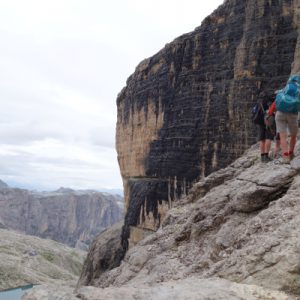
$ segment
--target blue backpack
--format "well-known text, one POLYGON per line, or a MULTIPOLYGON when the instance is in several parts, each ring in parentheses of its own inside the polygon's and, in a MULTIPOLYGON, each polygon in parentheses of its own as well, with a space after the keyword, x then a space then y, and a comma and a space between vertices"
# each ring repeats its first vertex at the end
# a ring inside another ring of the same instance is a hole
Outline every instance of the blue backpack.
POLYGON ((300 75, 294 75, 289 78, 289 79, 285 88, 279 91, 277 95, 275 100, 276 102, 276 110, 283 112, 292 113, 296 113, 300 111, 300 75))
POLYGON ((264 119, 265 111, 263 105, 261 101, 259 101, 253 106, 251 111, 252 115, 251 119, 254 124, 261 125, 263 126, 264 124, 264 119))

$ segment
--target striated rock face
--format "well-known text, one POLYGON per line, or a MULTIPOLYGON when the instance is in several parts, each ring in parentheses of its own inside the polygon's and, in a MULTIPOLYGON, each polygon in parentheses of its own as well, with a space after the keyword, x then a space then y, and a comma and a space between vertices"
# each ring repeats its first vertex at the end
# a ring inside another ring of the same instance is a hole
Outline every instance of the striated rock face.
POLYGON ((127 210, 123 232, 123 248, 128 249, 128 241, 134 244, 142 234, 139 229, 155 230, 160 226, 166 212, 171 207, 174 200, 185 194, 196 180, 226 166, 243 153, 255 140, 255 129, 250 120, 250 108, 262 92, 270 95, 284 84, 291 72, 300 72, 300 10, 299 0, 227 0, 194 31, 177 38, 156 54, 140 63, 136 69, 135 73, 128 78, 126 87, 122 90, 117 99, 118 115, 116 141, 119 163, 124 184, 126 210, 127 210))
POLYGON ((54 192, 32 192, 27 190, 12 188, 0 188, 0 219, 3 226, 28 234, 51 239, 67 244, 71 246, 86 249, 97 234, 117 222, 123 218, 122 208, 120 205, 121 197, 117 195, 113 195, 92 191, 76 191, 68 189, 60 189, 54 192))

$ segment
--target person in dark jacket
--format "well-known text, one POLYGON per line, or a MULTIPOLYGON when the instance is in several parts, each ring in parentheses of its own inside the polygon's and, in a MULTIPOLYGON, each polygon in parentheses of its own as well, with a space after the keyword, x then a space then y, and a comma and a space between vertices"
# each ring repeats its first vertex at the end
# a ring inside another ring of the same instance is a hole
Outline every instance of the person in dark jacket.
POLYGON ((258 140, 260 144, 260 146, 261 162, 265 163, 271 161, 271 158, 269 157, 269 153, 271 146, 272 141, 274 138, 274 133, 268 128, 266 126, 264 122, 264 115, 267 110, 272 103, 272 101, 270 98, 263 94, 262 96, 261 94, 259 101, 261 105, 261 112, 262 110, 261 117, 261 123, 260 121, 258 125, 257 123, 258 129, 258 140))

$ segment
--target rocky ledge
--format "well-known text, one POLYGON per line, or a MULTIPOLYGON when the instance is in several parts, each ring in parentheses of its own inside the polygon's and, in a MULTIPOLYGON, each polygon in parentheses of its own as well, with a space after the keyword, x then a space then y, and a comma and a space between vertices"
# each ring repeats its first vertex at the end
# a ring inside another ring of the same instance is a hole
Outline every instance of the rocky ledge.
POLYGON ((197 300, 246 300, 290 300, 294 298, 282 292, 274 291, 253 285, 239 284, 231 282, 227 280, 214 278, 208 279, 189 278, 178 281, 172 281, 160 283, 153 285, 128 285, 117 288, 113 287, 101 289, 93 287, 85 287, 79 290, 77 294, 71 294, 65 290, 57 291, 57 287, 43 286, 35 288, 33 292, 29 292, 22 300, 38 300, 42 299, 69 300, 114 300, 118 299, 135 300, 197 300))
MULTIPOLYGON (((300 295, 300 230, 300 150, 296 152, 296 157, 289 166, 275 161, 265 164, 260 163, 257 145, 253 147, 240 158, 226 168, 211 174, 194 185, 187 196, 174 203, 174 207, 168 212, 159 230, 143 239, 128 251, 120 266, 108 271, 101 270, 105 264, 100 265, 96 263, 106 254, 95 251, 89 254, 93 259, 89 266, 85 266, 86 273, 80 276, 86 279, 83 285, 93 285, 94 287, 83 286, 78 289, 77 296, 82 299, 104 299, 102 295, 106 295, 107 299, 116 299, 121 295, 127 295, 127 299, 217 299, 298 299, 300 295), (208 286, 214 287, 214 296, 208 286)), ((100 234, 98 242, 102 241, 100 234)), ((300 148, 299 142, 296 149, 300 148)))

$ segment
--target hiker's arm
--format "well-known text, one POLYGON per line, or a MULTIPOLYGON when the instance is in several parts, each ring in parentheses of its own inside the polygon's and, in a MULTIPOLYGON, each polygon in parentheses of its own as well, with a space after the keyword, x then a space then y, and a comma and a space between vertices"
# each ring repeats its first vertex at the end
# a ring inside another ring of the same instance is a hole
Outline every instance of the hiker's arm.
POLYGON ((270 116, 274 114, 276 110, 276 105, 275 100, 271 105, 268 112, 270 116))

